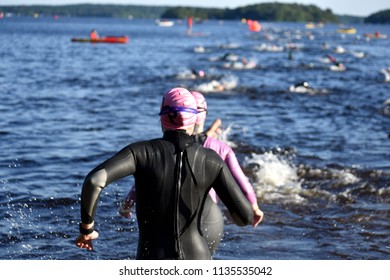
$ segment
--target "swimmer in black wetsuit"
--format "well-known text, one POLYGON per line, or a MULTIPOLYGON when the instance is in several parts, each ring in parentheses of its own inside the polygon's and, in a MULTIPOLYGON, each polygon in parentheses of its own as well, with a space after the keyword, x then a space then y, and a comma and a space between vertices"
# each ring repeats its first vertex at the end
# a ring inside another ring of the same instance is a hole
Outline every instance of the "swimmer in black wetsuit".
MULTIPOLYGON (((263 218, 264 213, 260 210, 254 190, 248 179, 243 172, 241 168, 234 152, 228 145, 216 139, 212 136, 220 132, 221 120, 215 120, 210 128, 205 133, 204 126, 208 109, 206 100, 203 94, 198 92, 192 91, 197 103, 197 108, 198 112, 193 135, 195 142, 201 144, 204 148, 209 148, 217 152, 219 156, 223 159, 241 190, 244 195, 251 204, 254 212, 254 225, 260 223, 263 218)), ((212 256, 218 247, 223 236, 224 222, 223 216, 219 207, 219 200, 215 192, 212 188, 209 193, 209 198, 206 199, 201 221, 201 231, 207 242, 210 250, 212 256)), ((133 184, 125 200, 120 204, 119 213, 124 217, 131 218, 134 206, 136 202, 135 187, 133 184)))
POLYGON ((136 210, 139 232, 137 259, 211 259, 210 251, 200 229, 200 219, 209 190, 213 188, 229 211, 235 223, 240 226, 250 225, 253 220, 253 211, 250 204, 245 198, 225 163, 213 150, 204 148, 194 142, 191 136, 195 124, 197 111, 196 100, 190 92, 182 88, 174 88, 164 96, 160 114, 164 134, 162 138, 130 144, 115 155, 98 166, 89 173, 85 179, 82 189, 81 198, 81 213, 80 234, 76 241, 76 246, 89 250, 93 250, 92 241, 100 236, 94 228, 94 219, 97 203, 102 189, 113 182, 126 176, 133 175, 135 179, 137 203, 136 210))

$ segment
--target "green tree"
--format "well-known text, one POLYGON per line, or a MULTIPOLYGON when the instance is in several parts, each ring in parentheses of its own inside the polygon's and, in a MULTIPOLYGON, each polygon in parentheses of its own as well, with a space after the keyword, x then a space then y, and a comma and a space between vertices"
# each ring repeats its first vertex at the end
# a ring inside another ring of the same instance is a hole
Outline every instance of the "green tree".
POLYGON ((364 21, 366 23, 376 23, 383 24, 390 23, 390 9, 388 10, 386 10, 375 13, 367 17, 364 21))

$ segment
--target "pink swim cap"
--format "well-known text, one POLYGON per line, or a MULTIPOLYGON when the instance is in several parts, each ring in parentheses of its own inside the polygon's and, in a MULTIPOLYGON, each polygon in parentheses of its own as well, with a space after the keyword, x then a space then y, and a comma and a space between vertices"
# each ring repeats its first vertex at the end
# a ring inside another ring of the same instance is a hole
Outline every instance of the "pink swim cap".
POLYGON ((190 92, 192 93, 196 100, 197 104, 197 109, 198 111, 196 123, 197 125, 205 122, 206 117, 207 113, 207 103, 203 94, 200 93, 195 91, 190 92))
POLYGON ((189 128, 195 124, 197 119, 197 108, 196 101, 193 95, 186 89, 177 87, 172 89, 165 94, 161 106, 160 117, 163 128, 164 127, 172 130, 185 129, 189 128))

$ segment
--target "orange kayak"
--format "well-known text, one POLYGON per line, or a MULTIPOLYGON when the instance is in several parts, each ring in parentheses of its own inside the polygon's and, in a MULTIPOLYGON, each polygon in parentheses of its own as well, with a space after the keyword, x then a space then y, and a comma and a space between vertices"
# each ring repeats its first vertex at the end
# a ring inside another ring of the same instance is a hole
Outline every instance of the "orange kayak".
POLYGON ((105 36, 107 37, 96 38, 98 39, 82 38, 72 38, 71 40, 72 42, 91 43, 120 43, 124 44, 128 42, 129 40, 130 39, 126 36, 105 36))

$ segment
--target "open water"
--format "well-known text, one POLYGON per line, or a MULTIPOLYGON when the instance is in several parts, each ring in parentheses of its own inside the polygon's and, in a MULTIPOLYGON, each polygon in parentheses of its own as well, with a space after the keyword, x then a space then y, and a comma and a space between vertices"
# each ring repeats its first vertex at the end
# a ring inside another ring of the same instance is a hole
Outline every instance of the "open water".
POLYGON ((264 22, 260 33, 250 33, 246 25, 238 21, 210 21, 194 25, 194 36, 187 36, 185 21, 169 28, 159 27, 151 20, 14 18, 0 20, 0 259, 16 260, 135 259, 138 232, 136 220, 121 218, 117 212, 118 206, 133 182, 131 177, 110 185, 102 194, 96 218, 100 234, 93 252, 82 251, 73 244, 78 233, 80 193, 84 176, 96 165, 129 143, 161 136, 158 114, 161 97, 168 89, 179 85, 194 89, 203 89, 209 105, 208 124, 219 116, 223 121, 223 140, 232 146, 245 172, 252 183, 265 216, 262 226, 239 228, 226 220, 225 235, 214 259, 322 260, 357 259, 390 259, 390 109, 385 103, 390 97, 390 84, 380 70, 390 67, 390 39, 366 39, 362 34, 375 32, 390 33, 390 25, 357 25, 357 34, 341 34, 336 32, 339 26, 331 24, 308 30, 303 23, 280 23, 264 22), (86 37, 93 27, 102 35, 128 35, 130 42, 123 45, 72 43, 71 37, 86 37), (254 69, 231 69, 224 66, 228 62, 218 60, 228 52, 257 63, 254 69), (289 86, 306 80, 315 90, 309 93, 290 92, 289 86), (222 80, 229 89, 219 92, 207 91, 211 79, 222 80), (326 54, 332 55, 346 66, 346 71, 332 71, 326 54), (207 76, 202 79, 192 79, 188 74, 191 68, 203 70, 207 76))

